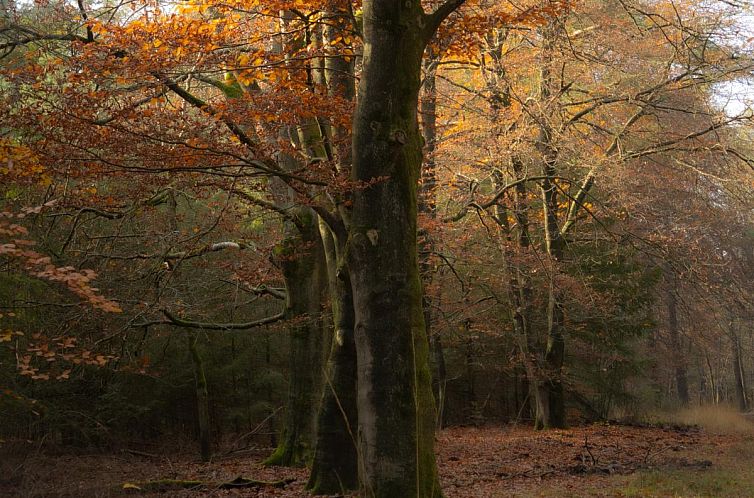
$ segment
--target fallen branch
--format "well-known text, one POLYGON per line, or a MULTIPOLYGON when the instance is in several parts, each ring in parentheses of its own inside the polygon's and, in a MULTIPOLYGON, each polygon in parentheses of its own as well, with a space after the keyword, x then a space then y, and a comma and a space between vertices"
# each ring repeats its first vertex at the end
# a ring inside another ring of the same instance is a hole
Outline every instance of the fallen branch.
POLYGON ((223 453, 221 456, 227 456, 234 453, 248 449, 248 447, 239 448, 235 446, 239 444, 239 442, 252 436, 258 433, 267 422, 281 410, 284 406, 279 406, 263 420, 251 431, 243 435, 237 439, 233 446, 233 448, 223 453))
POLYGON ((187 480, 161 479, 163 480, 157 480, 133 483, 124 483, 122 487, 123 490, 140 492, 163 492, 174 491, 180 489, 200 489, 206 487, 207 485, 204 481, 187 480))
POLYGON ((137 456, 139 456, 151 458, 159 458, 159 455, 154 454, 142 451, 130 449, 124 449, 123 452, 126 453, 137 456))
POLYGON ((245 478, 240 476, 230 481, 220 483, 207 481, 166 479, 131 483, 124 483, 121 489, 136 492, 168 492, 183 489, 199 490, 222 489, 257 488, 266 487, 283 488, 297 479, 289 478, 276 481, 264 481, 245 478))
POLYGON ((219 489, 233 489, 238 488, 261 487, 266 487, 283 488, 297 479, 293 478, 289 478, 276 481, 262 481, 250 479, 246 479, 239 476, 232 481, 226 482, 219 485, 219 489))

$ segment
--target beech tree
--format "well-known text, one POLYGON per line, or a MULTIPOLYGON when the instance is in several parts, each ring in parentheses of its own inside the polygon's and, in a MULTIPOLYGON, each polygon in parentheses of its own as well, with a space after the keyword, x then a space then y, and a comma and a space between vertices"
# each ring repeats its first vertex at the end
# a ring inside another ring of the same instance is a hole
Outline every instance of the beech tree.
MULTIPOLYGON (((364 62, 354 126, 352 179, 363 186, 354 190, 347 228, 348 244, 341 243, 353 293, 358 369, 359 443, 364 491, 375 496, 394 494, 440 495, 433 453, 433 409, 416 253, 416 183, 421 163, 421 143, 416 116, 420 66, 425 46, 443 19, 463 2, 455 1, 440 6, 431 14, 425 14, 418 1, 408 3, 375 1, 363 4, 364 62), (406 55, 396 60, 394 53, 406 55)), ((66 41, 80 45, 82 58, 90 61, 87 70, 98 68, 106 75, 115 71, 106 65, 121 58, 129 60, 115 86, 140 74, 148 74, 153 83, 136 85, 157 97, 170 91, 185 102, 181 112, 213 118, 218 126, 226 128, 236 145, 228 141, 212 153, 213 146, 200 136, 185 138, 185 131, 164 130, 185 147, 199 151, 200 156, 242 160, 255 171, 278 176, 300 196, 310 181, 271 162, 252 132, 228 112, 231 107, 208 102, 181 84, 185 80, 174 72, 200 39, 179 39, 181 32, 201 33, 208 43, 227 44, 229 31, 206 30, 195 20, 174 18, 172 28, 155 22, 123 26, 88 23, 89 13, 80 5, 80 14, 87 31, 83 36, 73 30, 63 36, 34 31, 9 41, 2 48, 14 48, 28 43, 66 41), (144 48, 159 56, 145 65, 135 51, 144 48), (141 36, 154 40, 143 48, 133 43, 141 36), (254 158, 249 161, 231 150, 239 147, 254 158)), ((134 160, 149 150, 146 142, 138 154, 125 154, 110 141, 59 135, 61 128, 54 132, 42 131, 63 148, 73 145, 98 162, 96 155, 123 169, 138 168, 134 160)), ((228 97, 254 85, 248 74, 242 70, 232 75, 228 83, 204 79, 228 97)), ((110 128, 116 118, 94 114, 70 98, 63 104, 89 123, 110 128)), ((166 314, 167 321, 182 326, 206 328, 212 325, 166 314)), ((212 17, 225 27, 244 22, 226 6, 226 18, 212 17)), ((274 53, 254 48, 264 62, 275 58, 274 53)), ((140 97, 126 105, 137 108, 151 102, 140 97)), ((91 96, 106 97, 101 88, 83 90, 91 96)), ((167 140, 166 134, 154 128, 145 132, 167 140)), ((242 66, 252 58, 241 53, 242 66)), ((335 233, 344 233, 337 225, 329 227, 335 233)), ((317 213, 332 221, 320 206, 317 213)), ((127 123, 118 133, 134 128, 127 123)), ((301 81, 289 87, 300 89, 301 81)))
POLYGON ((418 263, 416 234, 417 212, 416 186, 420 176, 422 145, 417 118, 417 110, 422 59, 426 46, 445 17, 462 4, 463 0, 452 0, 426 15, 419 1, 373 0, 364 3, 364 63, 353 126, 353 176, 355 180, 374 184, 354 192, 348 247, 348 263, 354 297, 356 350, 358 358, 359 445, 364 473, 361 484, 368 496, 441 496, 433 450, 434 410, 418 263))

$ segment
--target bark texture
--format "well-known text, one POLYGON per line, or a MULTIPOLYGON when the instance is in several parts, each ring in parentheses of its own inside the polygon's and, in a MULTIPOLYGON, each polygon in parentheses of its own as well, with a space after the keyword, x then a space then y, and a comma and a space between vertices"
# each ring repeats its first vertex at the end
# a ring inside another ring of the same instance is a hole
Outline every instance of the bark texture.
MULTIPOLYGON (((437 138, 437 112, 436 73, 440 58, 430 46, 423 65, 424 75, 422 94, 420 103, 421 121, 421 130, 425 145, 424 150, 425 154, 418 194, 418 214, 429 222, 434 221, 437 216, 437 179, 435 157, 437 138)), ((445 398, 447 382, 447 372, 442 341, 439 333, 433 333, 432 322, 433 297, 425 291, 431 284, 433 279, 432 254, 434 246, 431 231, 420 229, 419 234, 420 251, 419 256, 419 266, 424 290, 423 298, 424 317, 427 335, 429 339, 433 370, 433 391, 436 402, 436 422, 438 430, 443 425, 445 398)))
POLYGON ((416 187, 420 174, 422 142, 418 127, 417 110, 421 62, 428 35, 427 20, 419 1, 373 0, 364 3, 364 60, 358 102, 353 125, 353 179, 365 186, 355 189, 347 258, 354 299, 356 344, 358 363, 358 431, 362 495, 372 497, 441 497, 433 448, 434 432, 434 409, 418 262, 416 233, 417 199, 416 187))
POLYGON ((313 453, 319 397, 322 385, 323 357, 323 342, 325 334, 325 325, 323 321, 324 293, 327 288, 326 267, 318 220, 315 214, 307 208, 301 208, 297 214, 297 232, 290 231, 289 235, 276 249, 275 258, 285 278, 287 291, 286 315, 291 321, 290 332, 290 372, 288 401, 281 438, 276 451, 264 462, 268 465, 301 466, 309 463, 313 453))
POLYGON ((324 389, 318 420, 316 448, 311 472, 307 487, 313 494, 332 494, 341 493, 358 487, 358 456, 356 448, 357 408, 356 403, 356 350, 354 338, 354 320, 353 301, 349 277, 343 258, 343 239, 334 237, 326 226, 321 228, 328 262, 330 295, 334 327, 334 331, 327 368, 325 372, 324 389))

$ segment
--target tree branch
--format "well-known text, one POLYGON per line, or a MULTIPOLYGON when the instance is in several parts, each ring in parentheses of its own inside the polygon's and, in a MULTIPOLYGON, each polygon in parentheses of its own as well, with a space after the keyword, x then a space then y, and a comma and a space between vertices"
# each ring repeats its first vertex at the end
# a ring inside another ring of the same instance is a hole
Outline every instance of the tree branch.
MULTIPOLYGON (((464 208, 454 215, 442 219, 443 222, 453 222, 461 220, 467 213, 469 208, 473 207, 479 210, 487 209, 497 203, 497 202, 508 190, 526 182, 531 181, 542 180, 549 177, 541 176, 531 176, 516 180, 505 185, 496 191, 490 199, 482 203, 470 201, 464 208)), ((561 178, 557 178, 564 181, 567 179, 561 178)))
MULTIPOLYGON (((89 18, 86 11, 82 0, 77 0, 77 3, 82 20, 86 22, 89 18)), ((94 42, 94 35, 91 26, 87 24, 86 28, 87 36, 87 42, 94 42)))
POLYGON ((428 42, 434 35, 441 24, 449 15, 460 7, 467 0, 447 0, 434 11, 426 16, 425 33, 425 40, 428 42))
MULTIPOLYGON (((218 119, 225 124, 228 129, 236 136, 240 142, 254 150, 258 149, 258 145, 234 122, 224 117, 214 108, 188 91, 181 87, 178 83, 166 76, 159 73, 153 73, 154 76, 172 91, 193 106, 201 110, 207 114, 218 119)), ((278 167, 265 164, 266 167, 274 170, 278 167)))
POLYGON ((40 41, 79 41, 83 43, 90 43, 89 39, 80 35, 72 34, 35 34, 31 36, 10 42, 0 44, 0 50, 4 50, 16 48, 18 46, 40 41))
POLYGON ((702 130, 688 134, 678 138, 665 141, 646 148, 634 151, 628 152, 620 158, 625 161, 636 158, 668 151, 671 150, 673 146, 685 141, 700 137, 726 126, 737 119, 730 119, 711 124, 710 126, 702 130))
MULTIPOLYGON (((209 330, 241 330, 250 329, 276 322, 285 318, 285 312, 284 312, 257 320, 244 323, 222 323, 200 322, 179 318, 163 308, 162 313, 168 320, 150 322, 147 324, 151 325, 170 324, 178 327, 187 328, 195 328, 209 330)), ((136 324, 133 326, 143 326, 146 324, 136 324)))

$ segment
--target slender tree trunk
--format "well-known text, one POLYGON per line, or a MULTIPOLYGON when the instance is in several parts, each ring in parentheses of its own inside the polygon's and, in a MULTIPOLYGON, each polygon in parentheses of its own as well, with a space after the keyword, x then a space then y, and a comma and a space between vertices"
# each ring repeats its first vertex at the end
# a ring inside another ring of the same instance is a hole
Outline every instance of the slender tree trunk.
POLYGON ((715 405, 719 403, 719 390, 717 384, 713 367, 708 353, 705 352, 705 356, 711 389, 710 397, 710 401, 715 405))
POLYGON ((430 339, 430 348, 435 371, 435 375, 433 379, 433 386, 436 399, 436 425, 437 429, 441 429, 445 423, 445 410, 447 386, 447 368, 445 358, 444 348, 441 337, 439 333, 434 333, 430 339))
POLYGON ((311 472, 307 487, 313 494, 336 494, 358 487, 358 456, 356 446, 357 416, 356 393, 357 365, 354 335, 354 316, 351 286, 343 255, 344 249, 343 237, 333 236, 328 227, 321 227, 328 262, 331 303, 335 330, 325 375, 324 390, 318 421, 316 449, 311 472))
POLYGON ((188 339, 189 350, 192 362, 195 382, 200 448, 201 459, 205 462, 210 461, 211 457, 211 440, 210 421, 209 398, 206 378, 203 365, 203 362, 197 347, 198 334, 191 334, 188 339))
MULTIPOLYGON (((516 255, 520 256, 528 252, 531 244, 529 229, 527 190, 526 183, 520 183, 514 188, 512 201, 513 205, 512 211, 516 227, 515 233, 508 236, 508 242, 516 245, 517 253, 507 248, 503 250, 508 274, 508 292, 516 341, 520 354, 520 362, 525 374, 523 386, 526 393, 518 406, 517 419, 527 408, 531 411, 531 402, 535 408, 540 406, 540 393, 537 387, 541 374, 536 364, 534 340, 531 332, 530 321, 532 302, 532 289, 528 269, 523 267, 521 262, 516 260, 516 255)), ((517 181, 525 175, 520 158, 512 157, 511 168, 517 181)), ((507 220, 507 213, 502 209, 496 207, 496 219, 510 233, 507 220)), ((504 182, 501 175, 495 175, 495 188, 501 188, 504 182)), ((494 102, 504 102, 508 99, 505 95, 497 97, 494 102)))
POLYGON ((701 362, 701 359, 699 359, 697 365, 699 380, 698 405, 703 405, 708 397, 708 385, 704 367, 701 362))
POLYGON ((744 412, 748 411, 749 404, 745 373, 743 367, 743 363, 741 355, 741 345, 739 336, 733 331, 731 331, 730 336, 732 344, 732 351, 734 360, 733 365, 734 372, 736 397, 740 411, 744 412))
MULTIPOLYGON (((268 418, 268 433, 270 437, 269 440, 270 447, 277 447, 277 445, 276 420, 275 411, 268 418)), ((265 334, 265 365, 268 372, 272 369, 271 344, 270 335, 269 332, 265 334)), ((273 402, 273 388, 272 383, 268 381, 266 384, 266 395, 268 404, 273 402)))
POLYGON ((537 411, 535 425, 536 429, 562 428, 566 427, 564 391, 562 380, 562 370, 564 358, 563 314, 562 306, 559 301, 555 283, 551 281, 548 294, 547 323, 547 340, 544 363, 545 378, 537 383, 537 411))
POLYGON ((465 358, 466 374, 466 381, 464 410, 466 422, 480 427, 483 423, 483 417, 477 397, 477 356, 478 352, 475 343, 475 338, 472 334, 470 328, 470 320, 464 321, 464 335, 466 338, 465 358))
POLYGON ((429 21, 418 0, 372 0, 364 2, 364 60, 358 101, 353 124, 353 179, 366 186, 355 190, 348 248, 348 265, 353 289, 358 370, 359 449, 362 465, 360 478, 363 496, 382 498, 408 497, 429 498, 441 496, 434 454, 434 408, 417 252, 416 224, 417 212, 416 188, 421 166, 421 138, 416 120, 422 55, 431 32, 427 32, 429 21))
POLYGON ((668 329, 671 346, 673 350, 673 358, 675 378, 678 397, 680 402, 684 407, 689 404, 690 399, 685 361, 681 352, 681 345, 677 312, 677 306, 676 297, 674 292, 671 288, 667 295, 668 319, 668 329))
MULTIPOLYGON (((543 179, 541 185, 546 251, 550 259, 547 312, 546 347, 542 366, 543 376, 536 384, 537 394, 536 398, 537 408, 535 427, 539 429, 562 428, 566 426, 564 391, 562 381, 562 370, 565 354, 564 315, 562 304, 562 292, 557 285, 557 274, 564 250, 564 243, 558 223, 558 189, 555 183, 557 151, 553 145, 551 116, 543 112, 538 121, 539 135, 535 145, 541 155, 543 179)), ((552 79, 553 47, 556 25, 552 22, 543 29, 542 67, 540 81, 539 104, 546 109, 550 107, 553 83, 552 79)))
MULTIPOLYGON (((357 406, 357 363, 354 333, 354 314, 352 289, 345 259, 346 231, 350 219, 348 193, 334 192, 332 197, 334 204, 332 212, 338 226, 319 225, 324 246, 328 270, 328 282, 334 329, 325 373, 324 390, 318 418, 316 447, 307 489, 314 494, 338 494, 358 487, 358 459, 356 435, 358 423, 357 406)), ((333 0, 328 5, 329 10, 323 14, 323 45, 326 55, 322 65, 322 84, 326 87, 328 95, 350 103, 355 97, 353 62, 343 55, 343 45, 350 36, 350 0, 333 0)), ((327 140, 330 157, 340 175, 346 176, 351 170, 352 157, 349 131, 322 121, 323 137, 327 140)))
MULTIPOLYGON (((425 218, 425 223, 431 223, 436 220, 437 179, 435 157, 437 137, 436 88, 436 74, 439 58, 429 46, 424 63, 424 79, 420 104, 421 130, 425 145, 425 154, 418 194, 418 215, 425 218)), ((432 284, 433 274, 431 262, 434 245, 430 230, 420 229, 419 234, 420 249, 419 256, 419 265, 424 291, 423 300, 424 317, 427 337, 429 338, 433 370, 433 390, 436 402, 436 423, 438 428, 442 427, 444 412, 445 394, 447 383, 447 375, 442 340, 439 334, 432 331, 432 318, 433 298, 425 291, 432 284)))

